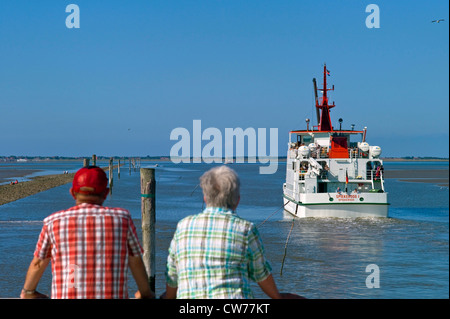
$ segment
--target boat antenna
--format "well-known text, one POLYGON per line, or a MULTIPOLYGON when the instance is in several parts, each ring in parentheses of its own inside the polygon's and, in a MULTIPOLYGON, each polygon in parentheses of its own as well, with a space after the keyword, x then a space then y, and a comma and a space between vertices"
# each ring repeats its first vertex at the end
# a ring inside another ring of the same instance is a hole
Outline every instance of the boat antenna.
POLYGON ((318 100, 316 98, 316 108, 321 110, 320 120, 319 125, 319 130, 322 131, 332 131, 333 129, 331 122, 330 115, 330 111, 328 111, 336 105, 334 103, 331 105, 328 104, 328 100, 327 91, 331 90, 335 90, 333 85, 332 89, 327 89, 327 76, 331 76, 329 71, 326 67, 326 64, 324 64, 324 71, 323 75, 324 79, 323 84, 323 88, 318 90, 323 91, 323 96, 320 104, 318 100))
POLYGON ((320 123, 320 111, 318 107, 316 107, 320 104, 318 102, 318 98, 317 85, 316 78, 313 78, 314 89, 315 97, 316 110, 317 124, 318 126, 320 123))

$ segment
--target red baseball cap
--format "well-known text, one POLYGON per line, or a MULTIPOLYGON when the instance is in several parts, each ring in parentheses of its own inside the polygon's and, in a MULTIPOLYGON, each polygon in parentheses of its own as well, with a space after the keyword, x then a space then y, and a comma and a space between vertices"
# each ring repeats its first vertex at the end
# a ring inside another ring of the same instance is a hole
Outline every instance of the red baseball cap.
POLYGON ((96 166, 88 166, 82 168, 76 172, 73 180, 72 187, 74 192, 89 195, 95 195, 102 194, 107 188, 108 180, 106 174, 103 169, 96 166))

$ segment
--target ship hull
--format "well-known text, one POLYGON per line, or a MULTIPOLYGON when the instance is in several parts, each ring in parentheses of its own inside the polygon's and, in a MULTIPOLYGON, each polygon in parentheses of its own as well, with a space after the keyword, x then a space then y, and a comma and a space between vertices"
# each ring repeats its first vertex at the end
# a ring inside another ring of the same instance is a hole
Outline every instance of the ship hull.
POLYGON ((340 202, 330 203, 329 201, 325 202, 316 202, 304 203, 296 201, 284 196, 284 210, 295 217, 301 218, 314 217, 325 217, 348 218, 356 218, 360 217, 367 218, 376 218, 378 217, 383 218, 388 217, 388 208, 389 204, 385 202, 370 202, 362 203, 356 202, 346 203, 340 202))

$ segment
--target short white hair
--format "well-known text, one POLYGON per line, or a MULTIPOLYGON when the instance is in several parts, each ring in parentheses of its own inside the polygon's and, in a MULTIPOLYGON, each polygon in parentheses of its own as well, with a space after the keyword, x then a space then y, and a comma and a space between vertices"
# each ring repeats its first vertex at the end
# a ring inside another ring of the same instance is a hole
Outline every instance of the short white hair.
POLYGON ((223 165, 218 167, 213 168, 204 173, 200 178, 200 185, 203 191, 206 203, 207 206, 214 207, 223 207, 229 209, 235 209, 239 201, 240 193, 240 181, 236 172, 227 166, 223 165))

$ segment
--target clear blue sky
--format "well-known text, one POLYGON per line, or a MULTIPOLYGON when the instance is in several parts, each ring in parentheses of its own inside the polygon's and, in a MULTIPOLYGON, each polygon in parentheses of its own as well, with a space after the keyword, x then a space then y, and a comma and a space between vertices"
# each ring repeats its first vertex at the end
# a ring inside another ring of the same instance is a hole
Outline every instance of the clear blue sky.
POLYGON ((338 105, 331 112, 333 126, 341 116, 345 128, 356 123, 356 130, 368 126, 368 143, 382 147, 384 156, 430 156, 449 157, 449 1, 344 1, 226 0, 176 1, 172 0, 128 1, 73 0, 67 1, 39 1, 1 0, 0 8, 0 155, 87 156, 94 154, 109 156, 167 155, 175 142, 168 138, 175 127, 184 127, 191 131, 194 118, 202 120, 202 127, 233 128, 279 128, 279 155, 285 155, 288 130, 304 128, 305 117, 314 118, 312 77, 320 78, 324 61, 331 72, 330 85, 336 85, 330 99, 338 105), (80 29, 67 29, 65 8, 72 2, 80 7, 80 29), (376 3, 380 9, 380 29, 366 28, 366 5, 376 3), (439 18, 447 20, 438 24, 430 21, 439 18))

